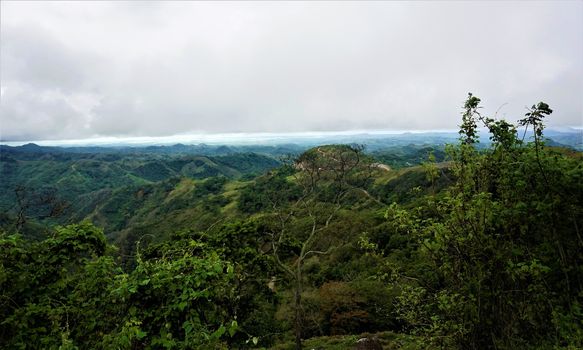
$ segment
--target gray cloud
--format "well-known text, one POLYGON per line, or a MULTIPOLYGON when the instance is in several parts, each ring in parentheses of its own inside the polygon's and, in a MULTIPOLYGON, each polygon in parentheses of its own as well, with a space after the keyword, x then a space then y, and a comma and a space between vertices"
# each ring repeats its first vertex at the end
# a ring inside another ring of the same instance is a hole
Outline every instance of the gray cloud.
POLYGON ((583 2, 548 2, 320 2, 314 3, 94 2, 40 3, 2 2, 0 61, 0 138, 4 140, 79 138, 98 136, 155 136, 194 132, 275 132, 368 129, 453 129, 459 122, 459 107, 469 90, 482 97, 487 111, 493 112, 507 102, 499 114, 513 121, 524 115, 524 106, 543 100, 555 108, 550 124, 583 126, 583 2))

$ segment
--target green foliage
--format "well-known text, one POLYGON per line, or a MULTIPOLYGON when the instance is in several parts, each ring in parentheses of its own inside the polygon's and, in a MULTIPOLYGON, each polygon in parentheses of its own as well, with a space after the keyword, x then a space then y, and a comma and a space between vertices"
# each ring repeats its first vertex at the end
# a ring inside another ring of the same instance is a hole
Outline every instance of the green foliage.
POLYGON ((161 249, 162 258, 143 260, 139 259, 137 267, 130 275, 119 278, 119 286, 112 291, 113 302, 118 301, 127 313, 124 318, 123 327, 116 329, 112 335, 113 340, 125 339, 123 335, 128 331, 128 326, 140 325, 133 340, 130 336, 130 341, 146 343, 155 348, 200 348, 205 344, 209 346, 218 344, 230 325, 236 330, 236 326, 227 310, 222 307, 234 295, 230 283, 233 277, 232 268, 224 262, 213 252, 205 253, 205 246, 191 240, 188 247, 181 245, 161 249))
POLYGON ((457 180, 445 196, 428 203, 431 215, 420 215, 412 211, 391 210, 386 214, 390 222, 407 228, 420 242, 419 250, 432 265, 440 281, 436 283, 424 278, 407 279, 397 273, 392 277, 393 285, 402 290, 398 306, 402 318, 414 332, 424 335, 426 344, 442 348, 500 348, 548 346, 582 346, 581 325, 576 319, 579 314, 583 287, 581 281, 583 257, 581 253, 583 246, 578 229, 583 223, 583 168, 580 160, 546 149, 542 143, 542 117, 552 112, 544 102, 534 106, 519 125, 532 125, 537 135, 533 143, 524 144, 516 137, 516 127, 506 122, 483 117, 477 113, 479 100, 470 94, 466 104, 462 127, 462 145, 451 149, 454 162, 452 170, 457 180), (477 120, 482 121, 492 134, 492 150, 477 153, 472 147, 477 141, 477 120))
POLYGON ((292 348, 303 342, 308 348, 353 349, 362 332, 377 332, 385 348, 500 349, 573 349, 583 347, 583 243, 580 230, 583 225, 583 157, 580 152, 545 145, 544 118, 553 111, 542 102, 532 106, 517 124, 481 115, 480 99, 470 94, 464 106, 459 145, 444 148, 412 145, 391 149, 377 147, 371 157, 360 146, 338 145, 315 147, 277 169, 255 176, 278 164, 271 158, 249 153, 231 154, 229 147, 221 150, 223 156, 191 156, 186 150, 195 146, 176 146, 181 155, 159 156, 171 152, 163 147, 148 155, 124 153, 71 154, 32 146, 0 153, 0 190, 0 284, 0 344, 5 348, 89 349, 201 349, 292 348), (478 147, 481 126, 490 131, 489 147, 478 147), (66 221, 82 223, 49 229, 49 225, 66 221))
MULTIPOLYGON (((73 332, 77 331, 73 326, 79 320, 88 316, 91 323, 101 322, 99 318, 91 319, 92 306, 103 306, 106 301, 103 297, 103 289, 97 288, 84 289, 87 283, 109 283, 115 271, 111 259, 103 256, 106 250, 105 238, 102 231, 87 223, 58 228, 53 236, 39 242, 27 241, 18 236, 9 236, 3 235, 0 239, 1 255, 0 294, 2 305, 1 328, 2 342, 14 348, 24 348, 28 344, 41 344, 42 347, 51 348, 60 346, 62 341, 69 344, 73 332), (84 306, 88 309, 88 313, 84 313, 84 306)), ((86 328, 83 336, 92 336, 86 328)), ((102 311, 106 312, 110 309, 105 307, 102 311)))
POLYGON ((261 177, 257 178, 255 182, 241 191, 238 206, 239 210, 244 213, 250 214, 262 211, 267 211, 291 201, 296 200, 301 196, 301 188, 296 184, 292 182, 287 178, 289 175, 285 170, 270 173, 261 177))
POLYGON ((108 248, 102 231, 87 223, 58 228, 54 236, 38 242, 27 241, 18 236, 4 234, 0 239, 1 255, 0 286, 3 321, 0 328, 1 342, 11 348, 23 348, 39 345, 44 348, 216 348, 224 348, 225 340, 235 335, 239 327, 228 305, 235 298, 233 280, 235 276, 233 266, 204 244, 190 239, 181 240, 150 249, 150 259, 139 257, 136 268, 129 274, 123 273, 113 258, 107 255, 108 248))
MULTIPOLYGON (((305 347, 308 349, 343 350, 354 350, 359 339, 371 336, 378 339, 383 349, 391 350, 396 349, 411 349, 415 339, 412 337, 391 332, 382 332, 372 335, 367 333, 356 335, 347 335, 329 336, 315 337, 305 340, 305 347)), ((289 342, 285 343, 279 344, 271 348, 273 350, 289 350, 294 349, 294 344, 289 342)))
MULTIPOLYGON (((135 154, 67 153, 59 149, 36 147, 20 149, 0 145, 2 151, 0 159, 0 211, 16 223, 0 226, 10 230, 16 227, 20 231, 30 227, 24 227, 23 219, 34 219, 43 223, 47 226, 80 221, 105 206, 101 214, 119 230, 128 225, 128 218, 132 215, 139 204, 131 194, 142 190, 153 192, 181 178, 198 179, 212 178, 208 184, 204 184, 200 188, 209 187, 201 195, 218 192, 226 178, 238 178, 244 175, 262 173, 279 165, 278 161, 268 156, 251 153, 241 153, 218 156, 188 156, 179 154, 167 156, 135 154), (212 181, 219 187, 213 188, 212 181), (37 153, 36 148, 44 150, 37 153)), ((38 235, 38 230, 30 229, 23 233, 38 235)), ((108 225, 96 220, 97 224, 104 227, 108 225)))
POLYGON ((445 149, 441 146, 416 145, 412 144, 405 146, 386 148, 371 152, 371 156, 375 158, 376 160, 389 166, 394 169, 400 169, 422 164, 428 160, 428 155, 433 154, 436 162, 441 162, 445 160, 446 156, 445 149))
POLYGON ((375 332, 395 328, 393 309, 393 297, 390 292, 382 283, 372 280, 357 280, 350 282, 344 282, 332 281, 324 283, 319 289, 319 325, 325 334, 335 335, 344 334, 359 334, 365 332, 375 332))
POLYGON ((391 179, 386 183, 373 189, 373 191, 383 203, 393 203, 408 204, 413 203, 428 194, 436 194, 449 187, 452 183, 453 174, 448 168, 438 167, 435 163, 429 162, 424 162, 421 168, 415 168, 403 169, 401 175, 391 179))

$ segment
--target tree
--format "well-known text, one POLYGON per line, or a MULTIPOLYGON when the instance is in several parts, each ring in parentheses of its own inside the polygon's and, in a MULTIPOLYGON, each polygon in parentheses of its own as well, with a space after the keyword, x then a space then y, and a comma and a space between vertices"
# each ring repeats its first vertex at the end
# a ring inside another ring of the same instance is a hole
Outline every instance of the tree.
POLYGON ((102 230, 86 222, 79 224, 56 228, 52 236, 40 241, 27 240, 18 235, 0 234, 0 340, 6 348, 21 348, 34 347, 68 349, 82 348, 101 349, 187 348, 226 349, 226 341, 234 335, 239 327, 229 307, 235 299, 234 266, 220 257, 219 252, 206 244, 187 237, 150 246, 146 257, 141 250, 138 254, 136 268, 129 273, 124 273, 111 254, 113 247, 108 245, 102 230))
POLYGON ((516 126, 506 121, 483 116, 479 111, 479 98, 470 94, 464 106, 460 145, 448 149, 453 160, 452 171, 457 181, 442 197, 429 200, 425 208, 409 212, 393 205, 387 213, 387 218, 417 236, 421 254, 431 263, 438 278, 435 282, 419 276, 415 279, 394 275, 394 285, 402 290, 399 309, 402 318, 433 347, 468 349, 583 346, 583 331, 580 324, 583 289, 583 243, 579 229, 583 224, 583 169, 580 157, 573 157, 563 150, 549 148, 544 145, 542 119, 553 111, 543 102, 534 105, 517 125, 533 129, 532 143, 518 138, 516 126), (482 151, 476 150, 478 123, 490 131, 491 148, 482 151))
POLYGON ((38 189, 33 189, 24 185, 17 185, 14 190, 16 202, 16 219, 15 226, 17 231, 20 232, 31 216, 38 219, 57 218, 65 214, 71 204, 60 198, 55 188, 45 187, 38 189))
POLYGON ((340 212, 359 201, 376 201, 366 190, 375 166, 363 154, 363 146, 339 146, 323 146, 311 149, 287 164, 288 168, 294 169, 291 176, 281 183, 278 189, 268 192, 264 197, 271 209, 266 218, 271 224, 268 229, 271 237, 271 252, 275 262, 291 285, 293 290, 294 328, 296 349, 301 349, 303 319, 302 314, 303 268, 306 260, 313 256, 329 254, 333 248, 345 239, 329 229, 340 212))
POLYGON ((85 332, 84 337, 91 337, 92 330, 84 327, 89 324, 100 326, 106 318, 100 317, 87 319, 88 315, 95 315, 96 311, 102 316, 112 310, 111 305, 103 297, 103 293, 118 271, 114 266, 112 258, 104 256, 107 246, 103 232, 89 223, 56 228, 52 236, 41 241, 26 240, 19 235, 0 234, 0 306, 2 322, 0 326, 0 342, 10 348, 22 348, 33 345, 49 348, 56 348, 68 343, 71 332, 85 332), (87 283, 99 288, 86 288, 87 293, 78 293, 87 283), (78 322, 82 319, 90 322, 78 322), (79 326, 74 328, 70 325, 79 326))

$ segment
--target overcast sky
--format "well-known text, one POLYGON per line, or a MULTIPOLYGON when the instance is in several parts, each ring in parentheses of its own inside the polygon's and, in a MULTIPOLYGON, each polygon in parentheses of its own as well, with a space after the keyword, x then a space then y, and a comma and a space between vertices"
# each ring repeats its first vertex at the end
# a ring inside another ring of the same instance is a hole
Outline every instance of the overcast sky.
POLYGON ((486 113, 493 114, 504 104, 497 116, 515 121, 525 113, 525 106, 543 100, 555 110, 548 124, 583 127, 583 1, 460 2, 218 2, 11 2, 1 1, 0 64, 0 140, 74 139, 109 136, 159 136, 189 133, 274 132, 361 130, 409 130, 456 129, 460 119, 460 107, 469 91, 482 98, 486 113))

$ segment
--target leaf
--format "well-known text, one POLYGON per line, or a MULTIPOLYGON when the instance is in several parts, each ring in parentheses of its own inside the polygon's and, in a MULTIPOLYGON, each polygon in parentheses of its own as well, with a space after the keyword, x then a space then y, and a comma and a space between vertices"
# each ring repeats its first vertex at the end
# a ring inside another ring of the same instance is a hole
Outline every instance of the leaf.
POLYGON ((182 326, 186 334, 192 332, 193 328, 193 326, 191 322, 189 321, 185 321, 182 326))
POLYGON ((211 337, 215 339, 219 339, 226 331, 226 327, 225 329, 224 325, 221 325, 216 331, 212 333, 211 337))
POLYGON ((230 326, 228 331, 230 336, 232 337, 236 332, 238 328, 238 324, 236 320, 234 320, 231 322, 231 326, 230 326))
POLYGON ((136 333, 136 335, 137 339, 141 339, 147 336, 147 332, 143 331, 138 329, 136 333))

